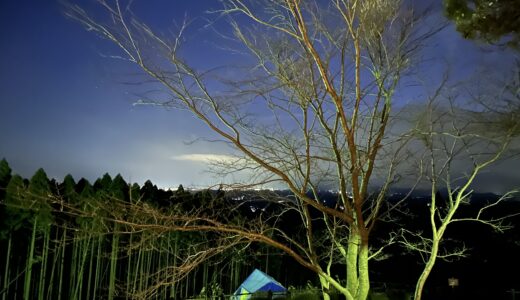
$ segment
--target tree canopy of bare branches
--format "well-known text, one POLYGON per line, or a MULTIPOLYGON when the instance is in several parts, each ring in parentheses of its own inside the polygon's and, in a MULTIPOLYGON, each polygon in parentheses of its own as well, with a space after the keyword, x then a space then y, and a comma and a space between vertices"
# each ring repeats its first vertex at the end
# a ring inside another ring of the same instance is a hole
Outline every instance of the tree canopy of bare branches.
MULTIPOLYGON (((275 222, 266 222, 270 227, 241 227, 198 214, 170 217, 159 230, 194 231, 210 231, 220 234, 223 239, 235 238, 240 241, 261 242, 283 251, 318 276, 326 298, 330 289, 337 290, 350 300, 367 298, 370 287, 369 261, 381 252, 370 247, 370 234, 384 209, 386 192, 395 179, 395 167, 400 161, 409 136, 397 137, 388 133, 396 103, 395 92, 402 79, 413 67, 424 42, 440 29, 417 26, 423 16, 406 2, 395 0, 351 1, 341 0, 322 1, 276 0, 253 1, 239 0, 221 0, 221 9, 213 11, 213 16, 228 21, 230 36, 241 45, 239 49, 252 65, 224 73, 221 69, 197 69, 182 56, 183 38, 187 24, 183 22, 174 38, 162 35, 137 19, 131 12, 129 2, 97 0, 108 18, 98 18, 76 5, 68 5, 67 15, 95 33, 119 46, 119 56, 135 64, 169 95, 166 101, 143 100, 139 102, 183 109, 197 118, 238 154, 231 160, 224 160, 215 163, 216 170, 223 176, 237 172, 250 174, 246 181, 223 185, 229 189, 259 187, 274 184, 282 185, 291 191, 294 200, 285 202, 287 209, 298 213, 303 233, 300 237, 289 236, 277 227, 275 222), (331 205, 321 200, 319 192, 322 187, 331 187, 338 190, 337 204, 331 205), (346 278, 337 278, 330 267, 338 262, 346 265, 346 278), (377 175, 381 183, 377 193, 371 194, 371 186, 377 175), (325 230, 317 231, 314 227, 318 220, 325 230), (238 76, 224 76, 238 72, 238 76)), ((467 186, 452 191, 454 206, 466 195, 467 186)), ((425 139, 428 143, 432 135, 426 135, 425 139)), ((131 224, 138 227, 147 224, 131 224)), ((477 172, 481 165, 476 163, 477 172)))

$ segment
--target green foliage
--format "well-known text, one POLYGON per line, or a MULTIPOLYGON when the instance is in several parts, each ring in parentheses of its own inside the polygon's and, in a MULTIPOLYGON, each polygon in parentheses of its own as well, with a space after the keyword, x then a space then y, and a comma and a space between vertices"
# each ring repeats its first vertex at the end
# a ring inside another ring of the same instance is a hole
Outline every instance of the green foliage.
POLYGON ((131 202, 135 202, 139 200, 140 196, 140 188, 139 184, 135 183, 134 182, 130 188, 130 198, 131 202))
MULTIPOLYGON (((11 178, 11 169, 5 159, 0 160, 0 202, 4 199, 6 192, 6 188, 11 178)), ((4 220, 5 222, 6 217, 6 213, 5 206, 1 205, 0 208, 0 219, 4 220)), ((4 239, 8 236, 8 232, 5 232, 5 229, 3 225, 1 229, 0 227, 0 239, 4 239)), ((2 223, 4 222, 0 222, 0 224, 2 223)))
POLYGON ((68 174, 64 177, 64 178, 63 182, 61 186, 61 194, 67 202, 72 203, 76 203, 78 200, 79 196, 76 191, 76 183, 72 175, 68 174))
POLYGON ((191 199, 192 197, 191 193, 185 190, 182 184, 180 184, 177 189, 174 193, 174 197, 175 199, 178 203, 182 203, 186 202, 187 199, 191 199))
POLYGON ((128 200, 129 198, 129 189, 128 185, 125 180, 124 180, 120 174, 117 174, 112 181, 110 187, 110 196, 111 196, 117 199, 124 200, 128 200))
POLYGON ((103 178, 98 178, 95 182, 93 186, 96 193, 101 194, 106 194, 110 192, 110 189, 112 184, 112 180, 111 176, 107 173, 106 173, 101 177, 103 178))
POLYGON ((104 226, 103 220, 101 218, 103 213, 100 210, 101 205, 97 202, 106 194, 102 193, 97 194, 94 189, 94 188, 87 179, 83 178, 78 181, 76 187, 76 191, 78 192, 81 205, 81 209, 87 212, 93 212, 99 218, 90 218, 80 217, 76 218, 76 222, 83 228, 88 228, 95 231, 103 230, 104 226))
POLYGON ((16 174, 14 176, 13 175, 7 185, 6 190, 5 203, 10 205, 11 204, 17 204, 20 199, 22 193, 25 189, 25 187, 24 182, 22 177, 16 174))
POLYGON ((31 177, 28 189, 29 193, 30 193, 35 196, 40 196, 44 197, 48 196, 51 192, 51 189, 49 184, 49 180, 45 171, 41 168, 35 172, 35 174, 31 177))
POLYGON ((177 196, 177 194, 181 195, 185 193, 185 192, 184 188, 182 184, 180 184, 177 189, 175 193, 177 196))
POLYGON ((11 169, 9 166, 9 165, 5 159, 2 159, 0 162, 0 189, 6 187, 11 177, 11 169))
POLYGON ((33 212, 35 217, 34 222, 38 222, 39 228, 42 229, 47 227, 51 225, 53 221, 52 209, 47 199, 52 196, 51 188, 49 182, 47 175, 44 170, 40 167, 31 178, 29 183, 28 190, 27 200, 25 204, 28 209, 30 208, 33 212))
POLYGON ((223 294, 224 294, 222 287, 216 282, 211 282, 207 287, 203 287, 201 291, 198 296, 202 299, 216 299, 222 295, 223 294))
POLYGON ((155 199, 157 199, 158 190, 157 186, 153 184, 150 180, 147 180, 144 184, 141 189, 141 196, 144 201, 152 202, 155 199))
POLYGON ((507 36, 509 39, 508 44, 514 47, 518 47, 520 42, 520 6, 518 0, 444 0, 445 12, 447 17, 455 22, 456 28, 465 38, 482 40, 486 42, 497 42, 502 38, 507 36))
POLYGON ((94 196, 95 194, 94 188, 93 187, 87 179, 83 178, 79 180, 76 186, 76 190, 83 199, 86 199, 94 196))
POLYGON ((23 209, 23 203, 22 198, 24 194, 25 190, 24 182, 22 177, 16 174, 11 177, 11 178, 6 188, 6 192, 4 202, 6 206, 5 211, 5 216, 3 221, 5 225, 7 231, 16 230, 20 229, 24 225, 26 225, 26 220, 30 218, 30 213, 23 209))

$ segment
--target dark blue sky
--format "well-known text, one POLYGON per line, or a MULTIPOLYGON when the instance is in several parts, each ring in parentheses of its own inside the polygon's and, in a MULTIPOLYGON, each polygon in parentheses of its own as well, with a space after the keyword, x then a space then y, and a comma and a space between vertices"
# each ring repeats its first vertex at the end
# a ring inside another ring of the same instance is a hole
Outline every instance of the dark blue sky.
MULTIPOLYGON (((118 54, 110 43, 86 31, 78 24, 65 17, 60 4, 52 0, 1 0, 0 8, 0 156, 7 159, 14 171, 29 178, 37 168, 43 167, 50 176, 61 180, 69 172, 76 178, 85 177, 92 180, 107 172, 113 175, 121 173, 126 180, 141 183, 148 178, 162 187, 185 185, 202 186, 219 181, 204 174, 204 164, 198 161, 202 154, 225 154, 227 149, 219 145, 200 142, 190 145, 185 142, 209 136, 209 132, 196 120, 185 112, 131 105, 139 96, 139 87, 126 85, 139 70, 129 63, 105 57, 104 54, 118 54)), ((184 14, 196 22, 189 29, 188 58, 200 66, 214 65, 235 60, 234 56, 215 49, 219 39, 212 29, 201 29, 206 10, 218 7, 217 1, 205 0, 144 0, 136 1, 133 10, 142 20, 164 30, 183 20, 184 14)), ((463 79, 481 66, 494 64, 498 73, 511 71, 511 55, 502 51, 480 51, 476 43, 462 39, 450 26, 432 42, 426 56, 436 59, 435 63, 429 65, 430 79, 438 78, 443 61, 449 63, 456 77, 463 79)), ((403 99, 412 98, 405 90, 398 93, 403 99)), ((79 2, 91 7, 93 1, 84 0, 79 2)), ((433 20, 441 20, 439 11, 433 20)))

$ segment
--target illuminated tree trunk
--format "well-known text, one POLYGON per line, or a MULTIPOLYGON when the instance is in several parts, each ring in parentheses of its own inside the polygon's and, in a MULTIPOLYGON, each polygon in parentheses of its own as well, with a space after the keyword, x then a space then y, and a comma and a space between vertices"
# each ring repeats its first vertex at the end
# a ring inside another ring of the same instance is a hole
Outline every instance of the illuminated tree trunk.
POLYGON ((115 286, 117 266, 118 252, 119 240, 119 236, 117 233, 117 227, 118 229, 117 223, 114 227, 114 231, 112 239, 112 243, 110 261, 109 287, 109 291, 108 299, 110 300, 114 299, 115 293, 115 286))
POLYGON ((74 298, 74 290, 76 279, 76 277, 80 275, 77 272, 76 268, 77 264, 77 260, 79 248, 78 244, 79 242, 77 238, 77 233, 73 232, 72 241, 72 246, 71 244, 72 250, 70 264, 69 287, 69 292, 68 294, 70 298, 74 298))
POLYGON ((37 223, 37 217, 35 217, 34 220, 33 227, 29 249, 28 257, 27 258, 26 269, 24 285, 24 292, 23 297, 25 300, 32 299, 30 298, 31 288, 31 283, 32 269, 34 258, 33 259, 36 235, 37 223))
MULTIPOLYGON (((367 241, 363 239, 356 229, 351 229, 349 236, 349 244, 346 250, 346 276, 347 280, 346 289, 340 286, 335 286, 345 297, 347 300, 363 300, 367 299, 370 288, 369 275, 368 258, 369 250, 367 241)), ((329 289, 331 282, 322 276, 320 276, 320 283, 325 290, 329 289)))
POLYGON ((370 289, 369 270, 368 261, 368 255, 369 253, 368 244, 366 241, 362 243, 359 255, 359 268, 358 266, 359 274, 359 285, 357 293, 357 299, 363 300, 368 298, 368 294, 370 289))
MULTIPOLYGON (((100 235, 98 239, 97 246, 96 264, 95 271, 96 269, 94 283, 93 294, 94 298, 96 298, 96 294, 100 287, 102 274, 101 271, 102 249, 103 243, 103 235, 100 235)), ((97 298, 98 297, 102 298, 98 294, 97 298)))
POLYGON ((86 299, 91 299, 91 297, 92 277, 94 276, 93 271, 93 265, 96 242, 94 240, 92 236, 92 241, 91 245, 89 261, 89 268, 87 286, 86 299))
POLYGON ((146 276, 145 275, 145 265, 146 255, 146 251, 142 251, 140 254, 140 258, 138 261, 139 276, 137 280, 138 282, 138 286, 137 290, 138 292, 142 292, 144 288, 144 284, 146 276))
POLYGON ((347 251, 347 261, 346 265, 347 271, 346 278, 347 276, 347 289, 353 297, 355 296, 357 291, 359 282, 358 281, 358 255, 360 240, 359 236, 355 229, 351 229, 347 251))
POLYGON ((435 264, 438 252, 438 241, 437 243, 434 239, 431 250, 431 255, 428 260, 416 284, 416 286, 414 294, 414 299, 417 300, 421 300, 425 284, 435 264))
POLYGON ((83 277, 84 269, 88 256, 90 247, 90 243, 91 239, 88 235, 85 241, 84 239, 80 244, 80 249, 78 252, 79 255, 78 260, 79 258, 79 264, 77 268, 78 275, 77 277, 74 291, 75 299, 81 299, 83 288, 83 283, 84 275, 83 277))
POLYGON ((7 300, 8 294, 9 294, 10 276, 9 267, 10 267, 11 245, 12 247, 12 236, 10 232, 8 240, 6 258, 6 262, 4 274, 3 286, 2 290, 3 292, 2 296, 2 300, 7 300))
MULTIPOLYGON (((174 235, 174 240, 173 259, 173 265, 175 266, 177 263, 178 248, 179 236, 177 232, 175 232, 174 235)), ((176 289, 177 286, 176 283, 172 283, 170 289, 170 298, 175 298, 177 292, 176 289)), ((169 252, 167 253, 168 257, 169 257, 169 252)))
POLYGON ((320 283, 322 290, 322 294, 323 300, 330 300, 329 290, 330 286, 330 284, 326 279, 321 276, 319 276, 320 283))
POLYGON ((137 259, 135 263, 134 274, 134 278, 132 292, 140 291, 141 285, 139 284, 138 286, 138 282, 140 282, 140 274, 142 274, 142 272, 140 266, 142 259, 142 252, 143 252, 142 248, 139 248, 137 256, 137 259))
MULTIPOLYGON (((131 250, 128 255, 127 268, 126 288, 126 299, 129 299, 131 295, 132 291, 131 292, 132 284, 132 279, 131 274, 133 273, 132 270, 132 258, 133 256, 131 250)), ((133 236, 134 235, 130 234, 129 241, 129 249, 132 249, 132 242, 133 236)))
POLYGON ((146 270, 143 284, 146 290, 148 287, 149 281, 151 277, 150 275, 152 274, 152 266, 154 251, 151 250, 146 252, 148 253, 147 258, 146 270))
MULTIPOLYGON (((19 299, 17 298, 18 296, 18 282, 20 281, 16 280, 15 282, 14 295, 13 299, 19 299)), ((20 262, 19 260, 18 262, 16 272, 16 274, 20 274, 20 269, 21 265, 23 267, 20 262)))
POLYGON ((46 285, 46 277, 47 271, 46 267, 47 267, 49 249, 50 235, 50 225, 48 225, 44 233, 44 241, 43 245, 40 272, 40 276, 38 286, 38 298, 39 300, 43 300, 45 295, 46 285))
MULTIPOLYGON (((60 266, 62 264, 58 263, 58 261, 61 256, 62 247, 61 242, 59 245, 58 242, 53 250, 53 257, 52 264, 49 281, 49 286, 46 299, 54 299, 53 294, 54 290, 53 290, 55 283, 56 271, 60 266)), ((55 241, 57 242, 61 239, 59 234, 59 230, 58 229, 56 230, 55 241)))
POLYGON ((208 272, 209 274, 208 262, 205 262, 203 265, 203 278, 202 282, 204 291, 204 295, 207 299, 208 294, 208 290, 209 286, 208 281, 208 272))
POLYGON ((66 243, 67 230, 65 227, 63 234, 63 236, 61 244, 61 251, 60 255, 61 259, 60 264, 59 278, 58 293, 58 299, 64 299, 62 293, 63 289, 63 285, 64 267, 65 263, 66 243))

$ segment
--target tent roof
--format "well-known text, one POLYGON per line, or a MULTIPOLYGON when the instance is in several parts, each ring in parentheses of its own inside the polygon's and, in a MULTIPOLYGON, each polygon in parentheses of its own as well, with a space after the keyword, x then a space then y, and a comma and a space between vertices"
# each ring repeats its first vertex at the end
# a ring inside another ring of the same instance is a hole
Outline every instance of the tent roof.
POLYGON ((283 292, 287 289, 278 282, 273 278, 261 271, 257 269, 255 269, 240 286, 235 293, 239 292, 243 289, 247 290, 250 293, 254 293, 258 291, 262 291, 283 292))

